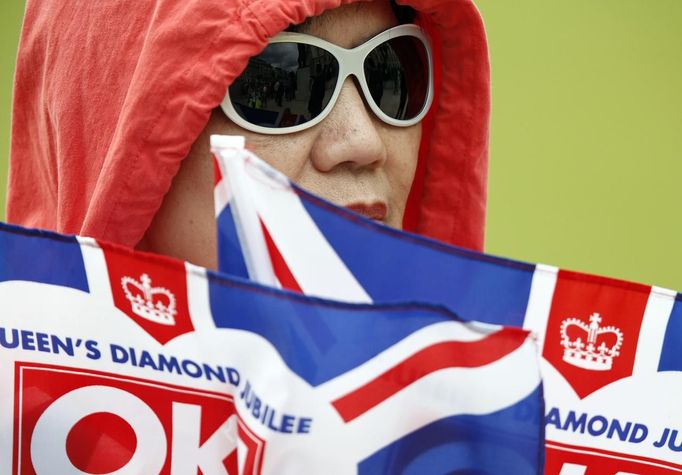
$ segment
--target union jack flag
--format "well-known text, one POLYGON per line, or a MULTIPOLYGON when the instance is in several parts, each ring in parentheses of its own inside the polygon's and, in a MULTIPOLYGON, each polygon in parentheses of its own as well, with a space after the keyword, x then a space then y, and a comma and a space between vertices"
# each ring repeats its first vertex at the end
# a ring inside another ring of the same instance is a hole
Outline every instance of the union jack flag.
POLYGON ((393 302, 416 301, 442 305, 465 318, 489 323, 526 328, 536 333, 543 357, 541 365, 546 395, 547 473, 577 474, 594 473, 682 473, 679 454, 682 449, 682 415, 674 401, 682 397, 682 296, 671 290, 569 271, 542 264, 530 264, 456 248, 423 237, 391 229, 305 192, 231 138, 217 138, 212 145, 217 159, 216 213, 221 270, 303 293, 354 302, 393 302))
POLYGON ((536 347, 527 330, 463 321, 443 307, 417 304, 368 305, 322 300, 279 290, 212 272, 175 260, 138 252, 90 239, 22 229, 0 224, 0 434, 0 473, 183 473, 226 474, 339 473, 541 473, 543 460, 542 390, 536 347))

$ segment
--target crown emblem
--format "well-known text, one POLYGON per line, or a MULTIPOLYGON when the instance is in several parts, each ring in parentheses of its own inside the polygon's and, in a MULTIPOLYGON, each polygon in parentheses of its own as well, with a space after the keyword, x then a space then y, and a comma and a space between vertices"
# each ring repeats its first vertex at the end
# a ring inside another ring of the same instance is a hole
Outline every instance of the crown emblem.
POLYGON ((589 318, 589 325, 576 318, 568 318, 561 323, 561 343, 564 348, 563 360, 570 364, 584 369, 600 371, 606 371, 612 368, 613 358, 617 357, 623 341, 623 334, 621 330, 613 326, 599 327, 602 319, 598 313, 593 313, 589 318), (578 336, 574 339, 569 338, 569 334, 578 336))
POLYGON ((150 277, 146 274, 142 274, 139 281, 125 275, 121 280, 121 284, 126 297, 130 301, 132 312, 144 319, 157 323, 165 325, 175 325, 174 316, 177 314, 175 296, 168 289, 160 287, 152 287, 150 277))

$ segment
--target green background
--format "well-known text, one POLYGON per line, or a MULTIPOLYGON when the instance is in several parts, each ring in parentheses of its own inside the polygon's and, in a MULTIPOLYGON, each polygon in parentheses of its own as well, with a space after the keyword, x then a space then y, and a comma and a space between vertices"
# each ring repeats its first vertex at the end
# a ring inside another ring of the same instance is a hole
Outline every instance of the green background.
MULTIPOLYGON (((682 218, 678 205, 681 193, 682 153, 682 0, 513 0, 478 0, 487 25, 493 69, 493 105, 487 246, 489 253, 581 271, 607 275, 682 290, 682 218)), ((2 0, 0 24, 0 209, 4 210, 4 186, 8 149, 11 83, 23 5, 19 0, 2 0)))

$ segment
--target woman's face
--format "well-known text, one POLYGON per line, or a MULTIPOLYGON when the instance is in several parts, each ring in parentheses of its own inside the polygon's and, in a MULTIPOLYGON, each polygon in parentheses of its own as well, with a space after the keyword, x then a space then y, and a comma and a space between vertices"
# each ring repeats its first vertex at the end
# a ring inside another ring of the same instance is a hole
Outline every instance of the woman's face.
MULTIPOLYGON (((337 101, 329 115, 319 124, 300 132, 282 135, 266 135, 247 131, 231 122, 219 108, 213 112, 206 127, 192 147, 139 248, 173 256, 210 268, 216 268, 216 234, 213 199, 213 168, 209 145, 210 134, 245 135, 248 148, 303 188, 336 204, 346 207, 396 228, 400 228, 409 191, 414 177, 421 135, 421 124, 408 127, 393 127, 379 120, 366 105, 353 80, 350 76, 345 82, 337 101)), ((398 24, 388 0, 347 4, 304 22, 298 31, 316 36, 346 48, 357 46, 375 35, 398 24)))

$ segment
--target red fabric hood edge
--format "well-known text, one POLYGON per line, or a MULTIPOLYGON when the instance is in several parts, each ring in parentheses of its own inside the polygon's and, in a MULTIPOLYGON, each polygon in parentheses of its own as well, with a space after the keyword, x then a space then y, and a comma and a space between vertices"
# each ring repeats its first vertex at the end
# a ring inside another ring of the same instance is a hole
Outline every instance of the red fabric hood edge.
MULTIPOLYGON (((70 2, 43 2, 28 0, 20 43, 15 79, 7 216, 10 223, 90 236, 134 247, 143 236, 188 151, 227 89, 252 56, 265 47, 267 39, 290 25, 350 1, 346 0, 206 0, 199 2, 176 2, 172 0, 100 2, 77 0, 70 2)), ((483 23, 471 0, 400 0, 420 11, 420 21, 431 36, 442 67, 436 76, 438 97, 425 121, 417 178, 412 190, 405 220, 405 228, 449 243, 481 251, 483 247, 486 200, 490 98, 488 53, 483 23)))

